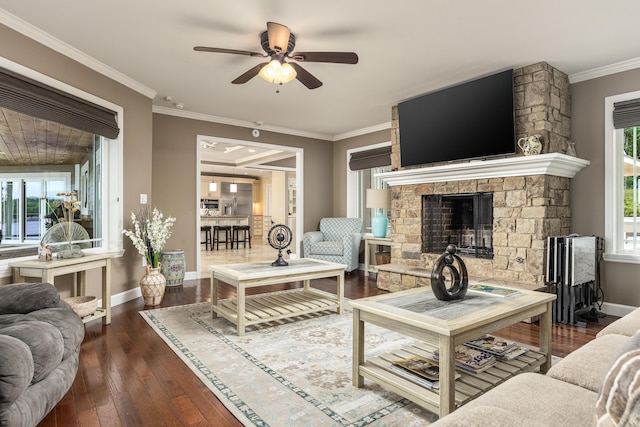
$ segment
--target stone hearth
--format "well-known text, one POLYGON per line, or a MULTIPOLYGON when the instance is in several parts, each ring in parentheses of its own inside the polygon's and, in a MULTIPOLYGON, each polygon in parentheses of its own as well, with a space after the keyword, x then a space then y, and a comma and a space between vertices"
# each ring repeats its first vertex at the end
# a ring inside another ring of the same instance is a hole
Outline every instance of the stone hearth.
POLYGON ((541 135, 544 145, 543 154, 536 156, 517 155, 482 161, 468 161, 417 168, 401 168, 397 106, 392 111, 392 171, 379 175, 392 187, 391 230, 392 247, 391 263, 401 268, 379 272, 378 287, 392 291, 428 285, 430 279, 423 274, 402 274, 403 267, 431 270, 436 259, 442 254, 422 253, 422 196, 427 195, 444 195, 482 193, 493 193, 493 260, 462 256, 470 275, 477 278, 530 287, 543 286, 547 236, 570 234, 571 223, 570 194, 570 179, 590 162, 565 155, 570 135, 570 96, 567 76, 545 63, 541 63, 515 70, 516 133, 518 138, 536 133, 541 135))

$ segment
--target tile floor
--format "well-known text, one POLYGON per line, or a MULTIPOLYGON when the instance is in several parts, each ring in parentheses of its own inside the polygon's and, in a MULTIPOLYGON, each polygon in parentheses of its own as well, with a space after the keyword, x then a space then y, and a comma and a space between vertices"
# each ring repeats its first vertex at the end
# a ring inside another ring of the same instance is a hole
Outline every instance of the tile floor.
MULTIPOLYGON (((247 247, 243 248, 242 242, 239 249, 223 249, 222 244, 219 250, 205 250, 204 245, 201 245, 201 266, 200 268, 202 277, 208 277, 210 273, 207 267, 213 264, 226 264, 252 262, 267 261, 275 261, 277 257, 277 250, 272 248, 264 239, 252 240, 252 248, 247 247)), ((283 251, 283 256, 286 260, 289 256, 283 251)))

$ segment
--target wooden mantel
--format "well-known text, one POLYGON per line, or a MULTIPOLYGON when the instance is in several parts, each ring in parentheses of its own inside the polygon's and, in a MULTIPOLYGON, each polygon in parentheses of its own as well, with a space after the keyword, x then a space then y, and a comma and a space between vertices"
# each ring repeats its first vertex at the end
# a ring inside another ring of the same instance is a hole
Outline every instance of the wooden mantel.
POLYGON ((374 175, 383 179, 388 185, 393 186, 479 179, 496 178, 516 176, 549 175, 572 178, 582 169, 590 164, 590 161, 558 153, 550 153, 530 156, 523 156, 486 160, 477 160, 466 162, 388 172, 374 175))

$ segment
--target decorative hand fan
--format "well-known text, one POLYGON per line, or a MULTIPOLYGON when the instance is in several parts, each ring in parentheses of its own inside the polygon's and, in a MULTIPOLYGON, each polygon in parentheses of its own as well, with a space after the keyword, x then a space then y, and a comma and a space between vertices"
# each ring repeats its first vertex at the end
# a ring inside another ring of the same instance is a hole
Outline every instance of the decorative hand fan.
MULTIPOLYGON (((292 232, 290 228, 283 224, 277 224, 272 226, 268 233, 268 242, 273 248, 278 250, 278 258, 270 265, 275 266, 288 266, 288 264, 282 257, 282 250, 287 248, 292 243, 292 232)), ((291 250, 287 250, 287 254, 291 254, 291 250)))
POLYGON ((41 243, 44 245, 52 245, 52 253, 57 249, 61 249, 56 256, 59 258, 76 258, 84 256, 81 249, 91 247, 91 242, 86 242, 63 245, 59 243, 71 242, 90 239, 88 233, 84 227, 74 222, 70 224, 67 222, 60 222, 49 228, 43 237, 41 243))

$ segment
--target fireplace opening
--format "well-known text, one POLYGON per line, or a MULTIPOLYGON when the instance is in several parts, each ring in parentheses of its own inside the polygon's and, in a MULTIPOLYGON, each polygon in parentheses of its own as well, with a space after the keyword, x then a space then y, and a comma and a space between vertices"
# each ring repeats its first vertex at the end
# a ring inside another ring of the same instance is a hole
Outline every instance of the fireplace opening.
POLYGON ((434 195, 422 195, 422 252, 439 254, 444 252, 448 244, 455 244, 458 249, 458 253, 479 258, 493 258, 492 232, 493 228, 493 193, 473 193, 471 194, 434 195))

